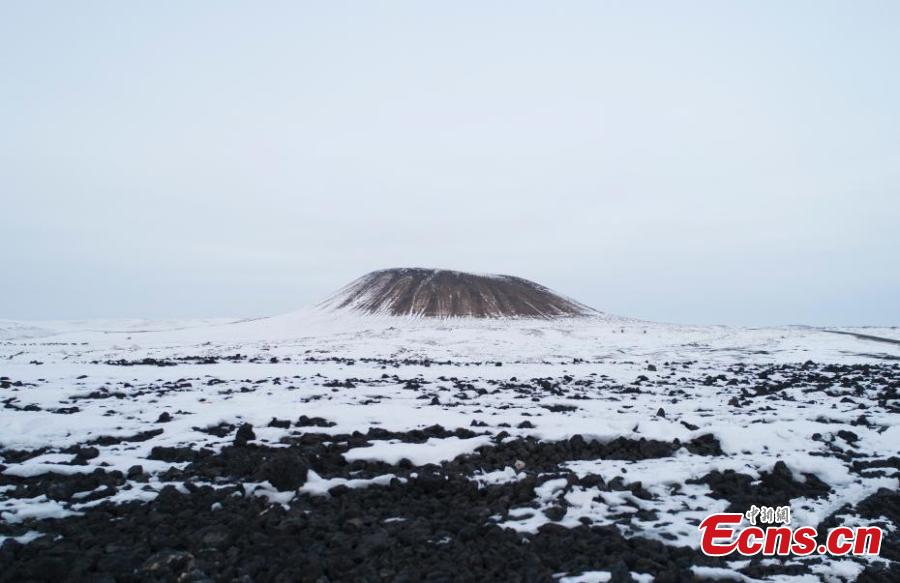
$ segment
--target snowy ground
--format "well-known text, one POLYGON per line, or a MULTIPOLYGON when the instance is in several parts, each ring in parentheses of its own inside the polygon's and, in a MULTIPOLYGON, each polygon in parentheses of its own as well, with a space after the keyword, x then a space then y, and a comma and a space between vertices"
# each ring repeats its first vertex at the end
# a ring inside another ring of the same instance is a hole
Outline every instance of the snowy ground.
MULTIPOLYGON (((473 578, 521 578, 595 581, 694 578, 789 581, 839 581, 897 576, 897 498, 900 445, 900 330, 893 328, 824 330, 802 327, 763 329, 672 326, 603 316, 555 321, 430 321, 327 314, 311 310, 268 319, 171 322, 0 322, 0 541, 0 580, 53 578, 54 571, 77 563, 80 575, 192 580, 275 579, 285 568, 246 560, 244 553, 269 548, 247 532, 230 532, 221 517, 274 507, 305 536, 326 537, 359 520, 359 532, 332 543, 292 578, 418 579, 411 557, 385 549, 385 540, 433 550, 427 572, 470 573, 473 578), (752 504, 791 504, 795 525, 880 524, 891 542, 879 559, 790 558, 719 561, 699 556, 697 523, 709 513, 752 504), (154 542, 143 513, 185 512, 199 499, 210 503, 189 522, 201 530, 154 542), (510 546, 498 570, 487 560, 464 566, 461 558, 485 552, 487 543, 510 546), (83 550, 102 544, 120 549, 117 563, 83 550), (440 500, 467 520, 438 519, 433 500, 440 500), (338 552, 360 555, 348 565, 338 552), (121 543, 102 540, 106 528, 121 543), (312 524, 314 514, 332 521, 312 524)), ((302 562, 310 544, 298 539, 295 560, 302 562)))

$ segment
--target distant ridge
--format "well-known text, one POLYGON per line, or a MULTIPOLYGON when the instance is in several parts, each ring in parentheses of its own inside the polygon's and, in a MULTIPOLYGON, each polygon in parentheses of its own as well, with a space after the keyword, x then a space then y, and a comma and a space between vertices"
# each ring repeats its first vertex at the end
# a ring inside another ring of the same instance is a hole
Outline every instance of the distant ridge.
POLYGON ((539 318, 543 319, 586 316, 598 314, 592 308, 556 294, 544 286, 522 278, 505 275, 481 275, 449 270, 418 268, 394 268, 371 272, 350 283, 319 305, 324 309, 351 310, 372 314, 437 318, 539 318))

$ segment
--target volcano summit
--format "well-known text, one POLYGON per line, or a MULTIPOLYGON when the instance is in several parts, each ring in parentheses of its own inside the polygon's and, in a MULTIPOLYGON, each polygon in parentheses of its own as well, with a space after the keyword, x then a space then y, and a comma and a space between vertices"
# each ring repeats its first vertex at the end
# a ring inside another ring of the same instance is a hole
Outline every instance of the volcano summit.
POLYGON ((352 282, 323 303, 321 307, 340 310, 348 309, 373 314, 442 318, 540 318, 544 319, 592 315, 597 313, 591 308, 556 294, 544 286, 522 278, 504 275, 481 275, 449 270, 417 268, 395 268, 372 272, 352 282))

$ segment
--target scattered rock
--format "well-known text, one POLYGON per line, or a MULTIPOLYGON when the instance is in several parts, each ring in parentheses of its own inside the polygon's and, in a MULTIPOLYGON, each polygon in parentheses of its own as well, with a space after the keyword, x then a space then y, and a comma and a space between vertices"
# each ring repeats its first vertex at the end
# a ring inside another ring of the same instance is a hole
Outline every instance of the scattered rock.
POLYGON ((245 446, 250 441, 256 439, 256 435, 253 430, 253 426, 249 423, 244 423, 237 431, 234 440, 234 446, 245 446))
POLYGON ((544 514, 548 518, 553 521, 559 521, 564 517, 566 513, 566 509, 561 506, 552 506, 544 510, 544 514))
POLYGON ((290 491, 295 490, 304 484, 307 478, 308 470, 308 462, 297 453, 292 451, 285 451, 274 456, 263 466, 263 475, 278 491, 290 491))

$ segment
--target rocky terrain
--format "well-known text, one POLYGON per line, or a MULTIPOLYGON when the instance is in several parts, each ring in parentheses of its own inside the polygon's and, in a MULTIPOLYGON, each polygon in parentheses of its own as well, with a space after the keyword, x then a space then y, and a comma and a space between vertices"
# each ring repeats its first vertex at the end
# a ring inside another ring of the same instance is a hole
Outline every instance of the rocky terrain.
POLYGON ((494 319, 432 320, 365 317, 343 320, 307 313, 258 321, 178 324, 10 324, 0 347, 0 581, 682 581, 718 579, 749 581, 887 581, 900 579, 898 474, 900 470, 900 356, 896 329, 826 331, 794 328, 760 330, 667 326, 605 317, 504 322, 494 319), (795 526, 879 525, 886 536, 880 557, 707 557, 698 551, 698 523, 712 511, 743 511, 750 505, 790 505, 795 526))

